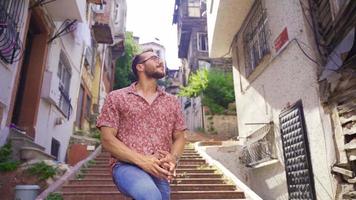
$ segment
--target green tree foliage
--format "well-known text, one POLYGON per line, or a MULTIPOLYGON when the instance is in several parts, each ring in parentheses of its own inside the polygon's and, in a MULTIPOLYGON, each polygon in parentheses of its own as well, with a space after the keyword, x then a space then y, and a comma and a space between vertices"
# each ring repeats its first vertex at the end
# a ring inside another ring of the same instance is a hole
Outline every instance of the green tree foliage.
POLYGON ((208 85, 204 91, 203 92, 203 97, 202 101, 203 105, 208 106, 211 112, 221 114, 228 108, 228 104, 234 102, 235 100, 233 81, 233 77, 231 72, 225 73, 221 71, 217 70, 211 70, 208 74, 208 85))
POLYGON ((189 79, 189 83, 187 87, 182 87, 180 91, 179 96, 192 97, 196 97, 202 94, 202 101, 203 105, 209 107, 210 111, 214 114, 221 114, 228 108, 228 104, 234 102, 235 98, 234 96, 233 77, 231 72, 227 72, 225 73, 219 70, 209 70, 211 71, 204 70, 200 70, 196 73, 191 75, 189 79))
POLYGON ((37 177, 41 180, 45 180, 47 179, 55 176, 57 172, 57 168, 55 168, 52 166, 47 165, 44 161, 37 163, 33 165, 29 168, 27 170, 30 174, 37 177))
POLYGON ((132 32, 126 32, 125 39, 125 51, 123 56, 116 60, 115 74, 115 78, 114 89, 118 89, 126 87, 130 85, 136 79, 134 75, 131 70, 132 59, 137 52, 139 51, 139 47, 137 43, 134 41, 133 34, 132 32))
POLYGON ((12 150, 12 146, 10 142, 8 142, 8 143, 1 147, 0 150, 0 171, 11 171, 16 170, 18 166, 21 163, 18 161, 12 160, 11 156, 12 150))
POLYGON ((205 69, 201 70, 198 70, 197 72, 190 75, 188 83, 188 86, 180 88, 179 96, 192 97, 196 97, 200 95, 206 88, 208 85, 208 71, 205 69))

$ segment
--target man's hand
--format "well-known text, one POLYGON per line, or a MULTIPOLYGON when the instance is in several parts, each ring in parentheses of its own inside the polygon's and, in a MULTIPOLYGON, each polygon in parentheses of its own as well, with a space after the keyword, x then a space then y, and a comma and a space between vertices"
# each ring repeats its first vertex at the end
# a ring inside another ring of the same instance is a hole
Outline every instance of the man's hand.
POLYGON ((166 151, 160 150, 158 152, 159 154, 161 165, 164 169, 168 170, 170 174, 168 177, 168 181, 170 181, 176 176, 176 172, 175 170, 177 165, 177 161, 175 156, 174 156, 170 153, 166 151))
POLYGON ((162 161, 160 160, 156 157, 152 155, 153 156, 144 156, 142 160, 143 162, 139 165, 143 170, 152 175, 158 178, 165 179, 169 180, 169 178, 171 175, 170 171, 162 167, 162 161))

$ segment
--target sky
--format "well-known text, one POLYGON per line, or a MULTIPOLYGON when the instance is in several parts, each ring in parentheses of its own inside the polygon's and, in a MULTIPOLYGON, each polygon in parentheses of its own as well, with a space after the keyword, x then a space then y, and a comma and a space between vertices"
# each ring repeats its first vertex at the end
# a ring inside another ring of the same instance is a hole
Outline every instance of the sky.
POLYGON ((127 0, 127 15, 126 30, 133 32, 134 36, 138 36, 140 38, 139 43, 156 42, 164 46, 166 50, 166 60, 168 68, 173 69, 178 69, 180 65, 180 60, 178 59, 177 46, 177 34, 176 25, 172 24, 173 15, 174 7, 174 0, 127 0), (157 37, 159 41, 155 40, 157 37))

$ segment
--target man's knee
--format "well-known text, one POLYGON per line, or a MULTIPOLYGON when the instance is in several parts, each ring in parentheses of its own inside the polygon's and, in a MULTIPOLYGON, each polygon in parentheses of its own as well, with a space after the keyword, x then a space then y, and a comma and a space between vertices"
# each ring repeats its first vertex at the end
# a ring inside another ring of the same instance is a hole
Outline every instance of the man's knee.
POLYGON ((155 185, 147 184, 142 184, 138 186, 136 186, 135 191, 133 195, 133 198, 136 200, 162 200, 162 198, 161 194, 159 190, 155 185))

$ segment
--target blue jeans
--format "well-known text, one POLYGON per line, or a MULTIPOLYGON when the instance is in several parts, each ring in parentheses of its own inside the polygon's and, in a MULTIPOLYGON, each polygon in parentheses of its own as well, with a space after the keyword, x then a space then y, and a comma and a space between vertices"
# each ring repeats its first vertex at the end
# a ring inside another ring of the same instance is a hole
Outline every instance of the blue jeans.
POLYGON ((157 178, 151 175, 144 171, 140 168, 136 166, 131 164, 117 162, 113 169, 113 178, 116 185, 119 191, 125 195, 132 198, 136 200, 170 200, 170 186, 167 180, 157 178))

